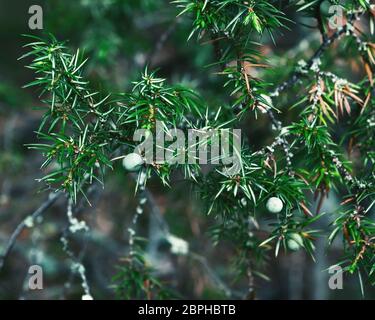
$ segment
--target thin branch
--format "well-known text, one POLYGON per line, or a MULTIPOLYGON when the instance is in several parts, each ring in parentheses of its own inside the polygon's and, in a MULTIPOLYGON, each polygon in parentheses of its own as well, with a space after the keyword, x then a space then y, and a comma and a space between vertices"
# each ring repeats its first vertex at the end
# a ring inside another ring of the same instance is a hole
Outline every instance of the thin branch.
MULTIPOLYGON (((321 57, 330 45, 342 35, 349 31, 348 26, 352 24, 355 19, 360 16, 363 12, 351 15, 348 22, 341 28, 336 31, 331 37, 324 37, 321 45, 313 55, 302 69, 294 72, 288 80, 276 87, 274 91, 269 95, 272 97, 276 97, 283 91, 289 88, 299 81, 301 77, 305 74, 304 72, 311 69, 313 66, 321 57)), ((292 155, 290 152, 290 147, 289 143, 285 137, 278 136, 279 139, 281 139, 281 144, 283 147, 286 156, 287 168, 290 175, 293 176, 294 174, 290 169, 292 164, 291 159, 292 155)), ((282 127, 282 122, 277 119, 271 108, 267 108, 267 113, 270 119, 272 124, 277 131, 281 131, 282 127)))
POLYGON ((64 193, 60 191, 61 192, 51 192, 47 200, 43 202, 41 206, 30 215, 24 218, 20 224, 16 228, 9 239, 4 251, 4 252, 0 257, 0 273, 4 265, 6 259, 13 247, 18 237, 27 226, 29 220, 34 221, 38 217, 44 214, 56 201, 64 193))
POLYGON ((71 267, 71 271, 78 274, 81 279, 81 285, 84 292, 82 299, 87 300, 94 300, 90 292, 90 288, 87 279, 86 274, 86 270, 79 257, 76 258, 72 250, 69 246, 68 234, 73 234, 79 231, 83 231, 85 234, 89 232, 89 228, 86 223, 86 222, 82 220, 80 221, 76 218, 73 212, 73 201, 70 197, 68 200, 67 209, 68 227, 65 229, 64 233, 60 239, 63 245, 63 249, 67 254, 73 263, 71 267))
POLYGON ((288 80, 277 86, 270 96, 277 96, 283 91, 289 88, 299 81, 302 75, 304 75, 303 71, 309 70, 313 65, 316 60, 320 58, 332 43, 339 38, 348 31, 348 26, 352 24, 353 22, 360 15, 351 15, 348 22, 341 28, 336 31, 332 36, 325 38, 320 46, 310 59, 308 61, 305 67, 301 70, 296 71, 292 74, 288 80))

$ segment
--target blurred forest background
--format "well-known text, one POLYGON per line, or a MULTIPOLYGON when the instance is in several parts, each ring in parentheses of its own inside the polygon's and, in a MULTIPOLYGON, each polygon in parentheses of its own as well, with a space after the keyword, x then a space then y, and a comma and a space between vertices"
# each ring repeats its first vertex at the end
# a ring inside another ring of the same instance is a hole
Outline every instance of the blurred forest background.
MULTIPOLYGON (((210 106, 221 105, 229 101, 228 93, 222 90, 223 80, 214 73, 218 70, 206 67, 215 59, 212 47, 187 38, 191 29, 190 20, 177 18, 178 10, 168 0, 90 0, 12 1, 0 0, 0 252, 2 251, 11 233, 20 221, 45 201, 47 194, 36 180, 44 174, 39 169, 42 162, 40 153, 26 148, 25 144, 36 142, 34 131, 38 128, 42 112, 38 110, 40 102, 34 89, 21 89, 34 78, 32 72, 24 67, 26 61, 16 61, 25 51, 21 48, 27 41, 20 34, 41 34, 28 29, 29 7, 34 4, 42 5, 44 12, 44 31, 53 33, 59 40, 68 40, 68 46, 73 49, 82 48, 89 60, 86 72, 93 87, 100 91, 125 92, 131 88, 131 81, 136 80, 147 64, 150 70, 158 69, 158 76, 166 78, 171 83, 183 83, 201 93, 210 106)), ((174 235, 187 241, 194 255, 175 256, 161 246, 157 270, 158 277, 181 297, 199 299, 226 298, 226 291, 230 289, 232 298, 241 298, 246 291, 246 279, 235 279, 235 267, 231 262, 236 250, 233 244, 221 243, 215 248, 207 232, 216 223, 206 215, 199 198, 181 176, 174 176, 171 183, 172 188, 163 187, 158 180, 151 180, 147 187, 154 201, 152 210, 158 210, 174 235)), ((80 299, 82 292, 79 276, 71 275, 70 260, 62 249, 59 239, 67 224, 64 199, 59 199, 36 225, 23 231, 0 274, 0 299, 80 299), (44 270, 44 290, 29 291, 27 287, 27 270, 33 261, 39 261, 44 270), (71 286, 64 285, 70 280, 71 286)), ((106 177, 105 189, 97 188, 91 195, 92 207, 84 207, 79 216, 88 222, 92 231, 88 236, 75 239, 74 246, 85 267, 92 294, 96 299, 116 298, 111 280, 127 251, 127 229, 136 207, 133 178, 120 168, 106 177)), ((264 272, 271 280, 256 278, 256 294, 258 299, 319 299, 362 298, 357 277, 344 278, 344 290, 330 290, 327 285, 329 274, 325 269, 335 262, 342 246, 339 241, 327 251, 325 239, 316 241, 317 264, 304 252, 282 253, 277 260, 271 255, 264 272)), ((289 26, 291 30, 276 35, 276 46, 267 38, 262 39, 264 54, 269 57, 270 65, 277 58, 282 62, 260 76, 272 82, 278 82, 285 79, 300 55, 310 48, 307 44, 321 41, 318 32, 302 25, 315 25, 312 19, 295 16, 295 9, 283 8, 290 19, 298 22, 289 26)), ((261 118, 256 121, 250 115, 241 125, 254 150, 271 141, 267 118, 261 118)), ((139 233, 150 239, 149 250, 155 250, 152 244, 155 234, 147 215, 142 215, 139 233)), ((340 201, 333 193, 326 202, 323 210, 334 211, 340 201)), ((369 287, 365 289, 367 299, 375 298, 375 291, 369 287)), ((356 71, 348 66, 342 67, 353 79, 356 71)), ((321 227, 329 224, 326 217, 320 221, 321 227)))

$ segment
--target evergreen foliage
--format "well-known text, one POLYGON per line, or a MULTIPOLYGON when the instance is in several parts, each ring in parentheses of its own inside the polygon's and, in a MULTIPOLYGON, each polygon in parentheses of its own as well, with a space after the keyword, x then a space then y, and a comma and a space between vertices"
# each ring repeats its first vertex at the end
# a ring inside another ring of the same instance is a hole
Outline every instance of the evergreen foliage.
MULTIPOLYGON (((76 203, 94 181, 103 184, 106 172, 117 168, 111 160, 133 152, 137 143, 131 140, 134 132, 138 128, 154 130, 156 121, 162 122, 166 134, 174 128, 216 129, 241 127, 244 120, 254 115, 254 122, 267 116, 272 132, 269 144, 257 149, 245 137, 241 151, 241 171, 234 175, 223 174, 224 165, 214 166, 205 174, 197 164, 145 164, 137 175, 140 204, 148 180, 155 176, 168 186, 173 171, 181 171, 197 192, 208 214, 215 217, 216 224, 210 229, 213 241, 229 240, 235 245, 237 253, 235 264, 239 274, 248 277, 248 299, 255 296, 254 277, 267 278, 266 265, 270 254, 277 256, 282 248, 288 251, 305 250, 314 260, 314 241, 325 234, 313 225, 324 215, 331 217, 330 234, 326 237, 328 245, 339 237, 345 246, 338 263, 347 273, 359 275, 359 279, 375 285, 375 224, 374 220, 375 188, 375 103, 374 88, 375 48, 373 32, 375 9, 366 1, 288 1, 288 6, 280 6, 279 1, 199 0, 178 0, 173 2, 180 10, 181 19, 191 19, 192 31, 185 38, 212 46, 212 60, 209 68, 223 78, 223 95, 228 96, 219 107, 208 104, 199 92, 182 85, 171 85, 146 67, 129 92, 114 94, 92 90, 84 72, 86 59, 80 50, 73 52, 51 35, 45 39, 35 37, 25 46, 29 51, 22 58, 33 58, 29 67, 35 72, 36 80, 27 85, 38 88, 45 110, 37 135, 41 142, 28 147, 41 151, 46 159, 41 166, 52 171, 41 179, 51 189, 66 192, 76 203), (309 49, 286 57, 278 56, 266 57, 262 49, 264 39, 268 37, 277 45, 277 36, 296 22, 288 20, 283 12, 287 7, 301 15, 316 18, 321 34, 321 44, 312 42, 309 49), (334 31, 328 27, 328 17, 324 16, 322 6, 340 3, 345 13, 345 24, 334 31), (355 61, 363 71, 362 79, 354 79, 334 63, 337 58, 355 61), (336 212, 321 212, 322 205, 332 189, 343 199, 336 212), (268 212, 266 202, 273 197, 280 199, 284 205, 280 212, 268 212), (370 33, 355 26, 357 20, 365 21, 370 33), (311 209, 316 202, 316 210, 311 209)), ((126 298, 166 297, 161 284, 153 275, 136 238, 126 263, 114 279, 119 294, 126 298)))

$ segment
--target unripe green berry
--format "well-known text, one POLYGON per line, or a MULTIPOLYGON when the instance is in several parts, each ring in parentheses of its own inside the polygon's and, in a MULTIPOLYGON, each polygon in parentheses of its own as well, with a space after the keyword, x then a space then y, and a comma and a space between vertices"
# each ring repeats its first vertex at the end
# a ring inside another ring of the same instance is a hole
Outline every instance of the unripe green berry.
POLYGON ((139 171, 144 163, 144 161, 142 157, 139 154, 135 153, 131 153, 127 155, 126 155, 123 160, 122 162, 123 166, 127 171, 134 172, 139 171))

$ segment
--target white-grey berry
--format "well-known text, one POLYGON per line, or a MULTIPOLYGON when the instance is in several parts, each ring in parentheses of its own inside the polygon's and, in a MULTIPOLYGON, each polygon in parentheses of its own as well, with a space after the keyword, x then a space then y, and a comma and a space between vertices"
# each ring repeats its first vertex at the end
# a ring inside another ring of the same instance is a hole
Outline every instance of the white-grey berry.
POLYGON ((247 201, 245 197, 243 197, 243 199, 242 197, 240 201, 242 206, 245 207, 247 206, 247 201))
POLYGON ((288 248, 291 250, 296 251, 300 249, 303 245, 303 240, 301 236, 297 233, 291 233, 287 242, 288 248))
POLYGON ((143 164, 144 164, 144 160, 143 159, 139 154, 135 153, 131 153, 127 155, 126 155, 123 160, 122 163, 124 168, 128 171, 135 172, 135 171, 139 171, 143 164))
POLYGON ((295 240, 291 239, 290 239, 287 241, 287 245, 290 250, 295 251, 299 250, 300 246, 295 240))
POLYGON ((274 213, 280 213, 283 208, 283 202, 277 197, 273 197, 269 198, 266 204, 266 207, 269 212, 274 213))

